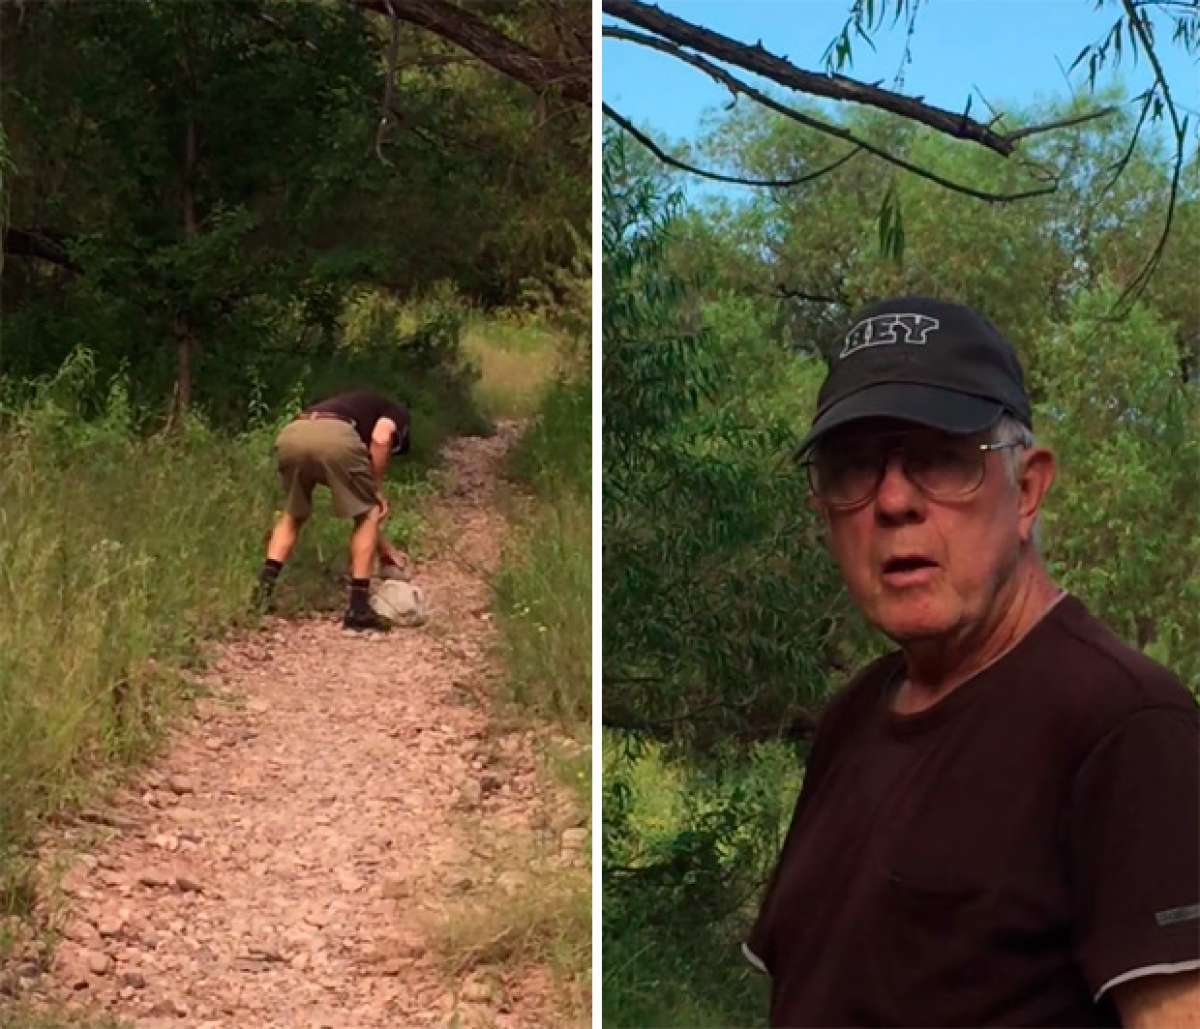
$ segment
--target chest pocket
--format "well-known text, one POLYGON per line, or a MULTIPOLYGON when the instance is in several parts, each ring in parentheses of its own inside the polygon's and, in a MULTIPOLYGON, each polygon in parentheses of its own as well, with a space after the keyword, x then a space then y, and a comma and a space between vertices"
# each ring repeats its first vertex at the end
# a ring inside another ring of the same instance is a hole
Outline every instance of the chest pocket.
POLYGON ((987 953, 992 932, 993 891, 985 886, 950 877, 940 878, 908 872, 889 871, 882 886, 881 960, 884 966, 881 977, 891 992, 897 1013, 910 1012, 924 1024, 929 1021, 931 1001, 945 1008, 945 1016, 953 1022, 955 1009, 960 1002, 964 1013, 970 1011, 979 976, 988 974, 980 959, 987 953))

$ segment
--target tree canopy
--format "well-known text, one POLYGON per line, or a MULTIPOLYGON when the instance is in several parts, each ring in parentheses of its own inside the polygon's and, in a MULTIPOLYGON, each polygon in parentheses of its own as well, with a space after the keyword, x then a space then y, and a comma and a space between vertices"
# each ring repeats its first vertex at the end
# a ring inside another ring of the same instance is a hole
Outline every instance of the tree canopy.
POLYGON ((50 373, 81 343, 95 350, 101 382, 124 367, 136 383, 137 400, 187 409, 195 399, 211 408, 240 409, 262 369, 320 363, 336 342, 337 322, 351 293, 369 287, 400 298, 448 287, 481 305, 516 304, 530 288, 555 290, 559 271, 574 260, 588 217, 589 126, 577 92, 586 52, 587 22, 571 4, 539 0, 467 10, 433 0, 379 3, 236 0, 220 4, 183 4, 154 0, 84 4, 54 0, 0 8, 5 55, 0 106, 4 184, 2 300, 6 326, 0 372, 20 382, 50 373))
MULTIPOLYGON (((854 0, 840 33, 826 46, 821 69, 805 68, 771 51, 770 40, 746 43, 639 0, 603 0, 604 36, 643 47, 693 67, 739 97, 839 146, 813 148, 821 156, 772 176, 703 166, 670 152, 607 103, 605 114, 668 165, 708 178, 781 191, 797 190, 828 176, 840 178, 854 158, 883 162, 904 177, 919 178, 987 203, 1013 204, 1069 188, 1072 171, 1069 153, 1039 145, 1046 137, 1077 139, 1079 127, 1132 110, 1133 118, 1120 118, 1122 143, 1109 170, 1114 183, 1121 177, 1148 125, 1162 125, 1170 148, 1163 156, 1170 184, 1155 215, 1157 234, 1148 240, 1142 261, 1122 283, 1119 310, 1138 296, 1159 265, 1174 222, 1187 155, 1189 117, 1186 104, 1194 95, 1194 81, 1171 82, 1159 57, 1165 47, 1175 47, 1194 63, 1200 56, 1200 6, 1168 0, 1099 0, 1095 9, 1112 8, 1115 20, 1101 37, 1081 50, 1071 67, 1085 66, 1093 94, 1032 118, 1029 111, 995 110, 982 95, 980 106, 990 108, 986 117, 973 106, 976 97, 965 88, 962 110, 947 110, 904 91, 900 75, 892 88, 848 76, 856 47, 867 45, 888 26, 903 25, 907 32, 906 63, 913 34, 921 32, 917 19, 922 0, 854 0), (967 174, 961 163, 938 162, 903 145, 917 130, 995 155, 1013 168, 999 184, 990 176, 967 174), (1121 62, 1145 62, 1152 71, 1150 86, 1124 105, 1094 96, 1098 73, 1121 62), (879 117, 835 117, 813 101, 845 102, 879 117), (745 77, 748 73, 781 88, 768 92, 745 77)), ((902 208, 893 189, 885 193, 877 213, 878 234, 885 247, 903 247, 902 208)))

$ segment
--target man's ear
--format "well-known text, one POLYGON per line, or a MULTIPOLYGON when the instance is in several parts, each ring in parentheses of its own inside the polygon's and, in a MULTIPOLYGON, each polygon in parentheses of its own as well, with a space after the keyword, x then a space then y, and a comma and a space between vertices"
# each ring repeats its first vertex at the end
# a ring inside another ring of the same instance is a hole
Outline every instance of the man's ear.
POLYGON ((1019 528, 1022 541, 1027 542, 1032 537, 1034 525, 1044 499, 1051 487, 1056 475, 1056 460, 1053 452, 1046 448, 1034 447, 1024 453, 1017 484, 1019 489, 1019 528))

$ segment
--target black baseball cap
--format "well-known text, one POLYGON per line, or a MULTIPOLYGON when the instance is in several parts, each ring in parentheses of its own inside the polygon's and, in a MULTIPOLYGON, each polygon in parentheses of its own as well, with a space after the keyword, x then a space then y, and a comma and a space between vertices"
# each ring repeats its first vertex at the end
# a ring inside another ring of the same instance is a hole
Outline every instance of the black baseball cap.
POLYGON ((894 417, 960 435, 989 429, 1006 411, 1032 429, 1031 405, 1024 386, 1022 370, 1014 348, 987 318, 966 306, 914 295, 878 301, 858 312, 836 353, 818 396, 818 409, 811 428, 797 450, 802 453, 829 431, 861 418, 894 417))

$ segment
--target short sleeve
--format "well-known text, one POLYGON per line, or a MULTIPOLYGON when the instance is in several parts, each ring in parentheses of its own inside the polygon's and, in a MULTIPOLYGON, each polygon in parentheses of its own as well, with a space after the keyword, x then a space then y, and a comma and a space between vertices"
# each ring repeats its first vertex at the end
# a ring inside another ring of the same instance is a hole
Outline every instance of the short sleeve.
POLYGON ((1159 707, 1139 710, 1098 742, 1080 767, 1073 784, 1069 824, 1076 956, 1094 998, 1118 983, 1141 975, 1172 972, 1200 966, 1200 714, 1194 709, 1159 707))

